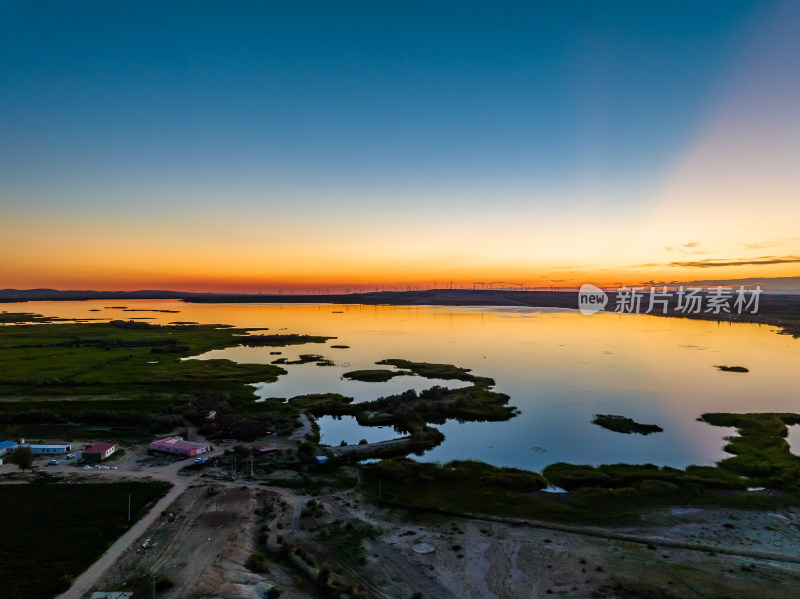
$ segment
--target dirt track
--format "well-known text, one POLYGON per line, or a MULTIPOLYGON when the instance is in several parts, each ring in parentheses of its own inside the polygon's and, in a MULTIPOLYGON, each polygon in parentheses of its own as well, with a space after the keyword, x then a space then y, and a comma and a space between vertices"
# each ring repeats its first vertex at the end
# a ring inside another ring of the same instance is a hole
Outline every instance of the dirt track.
MULTIPOLYGON (((110 548, 94 563, 76 579, 72 586, 64 593, 56 599, 79 599, 90 590, 107 569, 118 560, 123 553, 149 528, 162 512, 186 490, 191 479, 179 474, 179 470, 189 463, 181 460, 165 466, 130 471, 134 463, 130 457, 119 470, 85 471, 87 476, 95 475, 101 478, 124 479, 148 478, 172 483, 173 487, 168 492, 150 511, 114 542, 110 548)), ((75 469, 63 464, 51 471, 60 473, 73 473, 75 469)), ((222 452, 218 450, 208 454, 209 458, 222 452)))
POLYGON ((754 599, 792 598, 800 575, 800 527, 800 510, 786 509, 778 513, 692 508, 675 508, 651 512, 638 526, 612 529, 470 519, 447 515, 403 512, 378 508, 364 501, 356 490, 323 493, 314 498, 325 512, 317 522, 303 521, 300 516, 311 496, 285 488, 266 489, 257 482, 230 481, 227 469, 213 485, 220 493, 207 496, 208 480, 198 472, 178 474, 187 462, 157 462, 132 453, 117 461, 118 470, 85 471, 62 465, 48 471, 86 480, 152 479, 169 481, 175 486, 151 511, 113 544, 59 599, 79 599, 92 590, 113 590, 153 572, 172 580, 175 588, 158 593, 161 598, 254 599, 273 586, 281 587, 283 599, 310 597, 309 582, 290 564, 269 556, 269 573, 255 574, 244 565, 254 550, 259 519, 254 510, 264 504, 265 494, 277 496, 285 508, 270 520, 270 539, 279 535, 352 581, 368 598, 406 598, 419 591, 426 599, 477 597, 488 599, 518 599, 553 595, 564 597, 717 597, 732 593, 754 599), (318 537, 320 530, 332 522, 366 522, 380 532, 376 538, 364 541, 365 561, 359 564, 344 559, 334 546, 318 537), (421 555, 412 550, 419 541, 431 544, 435 552, 421 555), (135 550, 149 536, 156 547, 140 555, 135 550), (160 516, 166 511, 177 515, 172 519, 160 516))

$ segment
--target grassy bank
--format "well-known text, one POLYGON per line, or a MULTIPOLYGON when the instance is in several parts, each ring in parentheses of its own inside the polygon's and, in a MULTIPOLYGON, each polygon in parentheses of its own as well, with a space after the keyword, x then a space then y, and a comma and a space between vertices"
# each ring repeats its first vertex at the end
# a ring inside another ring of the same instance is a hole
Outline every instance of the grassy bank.
POLYGON ((786 490, 792 492, 800 492, 800 457, 791 453, 791 449, 786 439, 788 432, 787 425, 800 424, 800 415, 793 413, 753 413, 743 414, 721 413, 707 413, 702 416, 701 420, 715 426, 734 427, 738 430, 738 436, 728 438, 729 443, 723 449, 734 456, 719 462, 719 468, 735 474, 747 477, 751 486, 761 486, 786 490))
POLYGON ((455 461, 443 465, 416 462, 407 458, 395 458, 363 466, 362 492, 371 500, 400 507, 419 508, 441 512, 456 513, 494 514, 508 517, 577 520, 581 518, 579 510, 542 497, 536 492, 547 485, 545 479, 536 473, 510 468, 497 468, 481 462, 467 461, 455 461))
POLYGON ((364 382, 385 382, 395 377, 407 374, 403 372, 386 369, 365 369, 363 370, 359 370, 347 372, 342 375, 344 378, 364 382))
POLYGON ((339 416, 348 415, 355 416, 362 426, 394 426, 398 432, 410 432, 424 428, 429 424, 443 424, 449 419, 464 421, 505 421, 516 415, 517 409, 507 405, 510 396, 492 391, 479 385, 456 389, 450 389, 437 386, 418 392, 411 390, 365 402, 353 403, 353 398, 334 393, 304 395, 291 398, 289 404, 301 410, 310 412, 318 417, 328 415, 339 416))
POLYGON ((415 362, 403 359, 385 359, 375 363, 379 365, 389 365, 394 366, 400 370, 404 370, 419 376, 431 379, 458 380, 469 382, 484 386, 494 386, 495 382, 493 379, 486 377, 479 377, 472 374, 470 369, 459 367, 449 364, 444 364, 420 362, 415 362))
POLYGON ((630 418, 618 415, 598 414, 593 417, 592 423, 612 431, 625 434, 635 433, 645 435, 658 432, 664 432, 660 426, 652 424, 642 424, 637 422, 630 418))
POLYGON ((741 508, 772 509, 784 504, 797 505, 800 501, 800 458, 791 453, 785 439, 788 425, 800 423, 799 414, 723 414, 704 414, 702 420, 714 425, 736 427, 740 436, 731 437, 725 449, 734 456, 722 461, 715 467, 691 465, 684 469, 646 465, 618 464, 593 466, 560 462, 547 466, 541 475, 474 462, 453 462, 443 465, 418 463, 405 459, 386 460, 364 467, 364 491, 371 499, 404 507, 413 507, 452 513, 471 513, 511 517, 581 522, 619 521, 628 519, 644 508, 673 505, 710 505, 741 508), (549 483, 567 490, 566 494, 547 494, 535 492, 549 483), (748 487, 763 487, 772 490, 764 493, 747 492, 748 487))
POLYGON ((250 335, 241 339, 241 344, 248 347, 279 347, 312 343, 323 343, 337 337, 331 337, 291 334, 272 334, 268 335, 260 334, 258 335, 250 335))
POLYGON ((291 361, 284 357, 273 360, 270 364, 281 365, 295 365, 311 363, 315 363, 320 366, 330 366, 334 365, 334 362, 319 354, 300 354, 296 360, 291 360, 291 361))
POLYGON ((717 365, 715 366, 719 371, 728 372, 743 373, 747 373, 750 371, 746 367, 738 366, 717 365))

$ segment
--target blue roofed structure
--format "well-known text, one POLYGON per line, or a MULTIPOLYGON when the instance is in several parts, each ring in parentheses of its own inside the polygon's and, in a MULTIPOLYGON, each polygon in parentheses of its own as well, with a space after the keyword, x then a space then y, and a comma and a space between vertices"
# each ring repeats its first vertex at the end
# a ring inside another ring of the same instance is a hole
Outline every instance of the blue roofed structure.
POLYGON ((10 441, 0 441, 0 456, 3 456, 10 451, 14 450, 18 447, 17 443, 10 441))

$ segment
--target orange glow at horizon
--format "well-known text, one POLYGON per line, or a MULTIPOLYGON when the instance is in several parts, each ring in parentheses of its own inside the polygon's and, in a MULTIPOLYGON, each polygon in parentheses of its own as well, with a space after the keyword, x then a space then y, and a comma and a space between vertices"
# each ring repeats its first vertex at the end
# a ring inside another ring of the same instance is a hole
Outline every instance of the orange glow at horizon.
POLYGON ((354 216, 350 222, 336 222, 322 216, 280 231, 262 230, 260 223, 242 222, 221 214, 186 217, 187 225, 179 229, 167 218, 152 222, 134 219, 123 228, 100 214, 88 220, 14 214, 4 222, 5 235, 0 238, 0 252, 14 258, 0 262, 0 287, 114 290, 160 289, 181 291, 244 292, 375 290, 384 287, 454 287, 513 286, 577 286, 585 282, 606 286, 647 282, 799 276, 800 262, 759 263, 769 256, 800 257, 800 240, 789 232, 791 221, 758 226, 747 238, 739 238, 750 215, 743 215, 737 228, 705 229, 690 220, 679 226, 680 213, 670 220, 660 213, 663 225, 604 216, 578 223, 553 216, 539 218, 535 230, 527 224, 536 216, 525 215, 516 226, 507 214, 486 211, 477 220, 434 216, 427 222, 400 216, 378 230, 354 216), (705 260, 746 262, 736 266, 690 266, 705 260), (34 238, 26 233, 34 229, 40 233, 34 238))

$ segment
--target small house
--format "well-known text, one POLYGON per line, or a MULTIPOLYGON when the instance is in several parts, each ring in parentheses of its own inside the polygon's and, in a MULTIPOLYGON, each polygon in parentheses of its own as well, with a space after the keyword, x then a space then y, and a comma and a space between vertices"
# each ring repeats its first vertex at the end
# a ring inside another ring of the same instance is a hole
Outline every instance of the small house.
POLYGON ((89 462, 100 462, 106 459, 118 450, 118 444, 114 442, 97 442, 85 448, 82 453, 83 459, 89 462))
POLYGON ((278 452, 278 448, 274 446, 268 446, 266 447, 262 445, 253 445, 252 450, 256 453, 262 455, 266 455, 273 454, 278 452))

